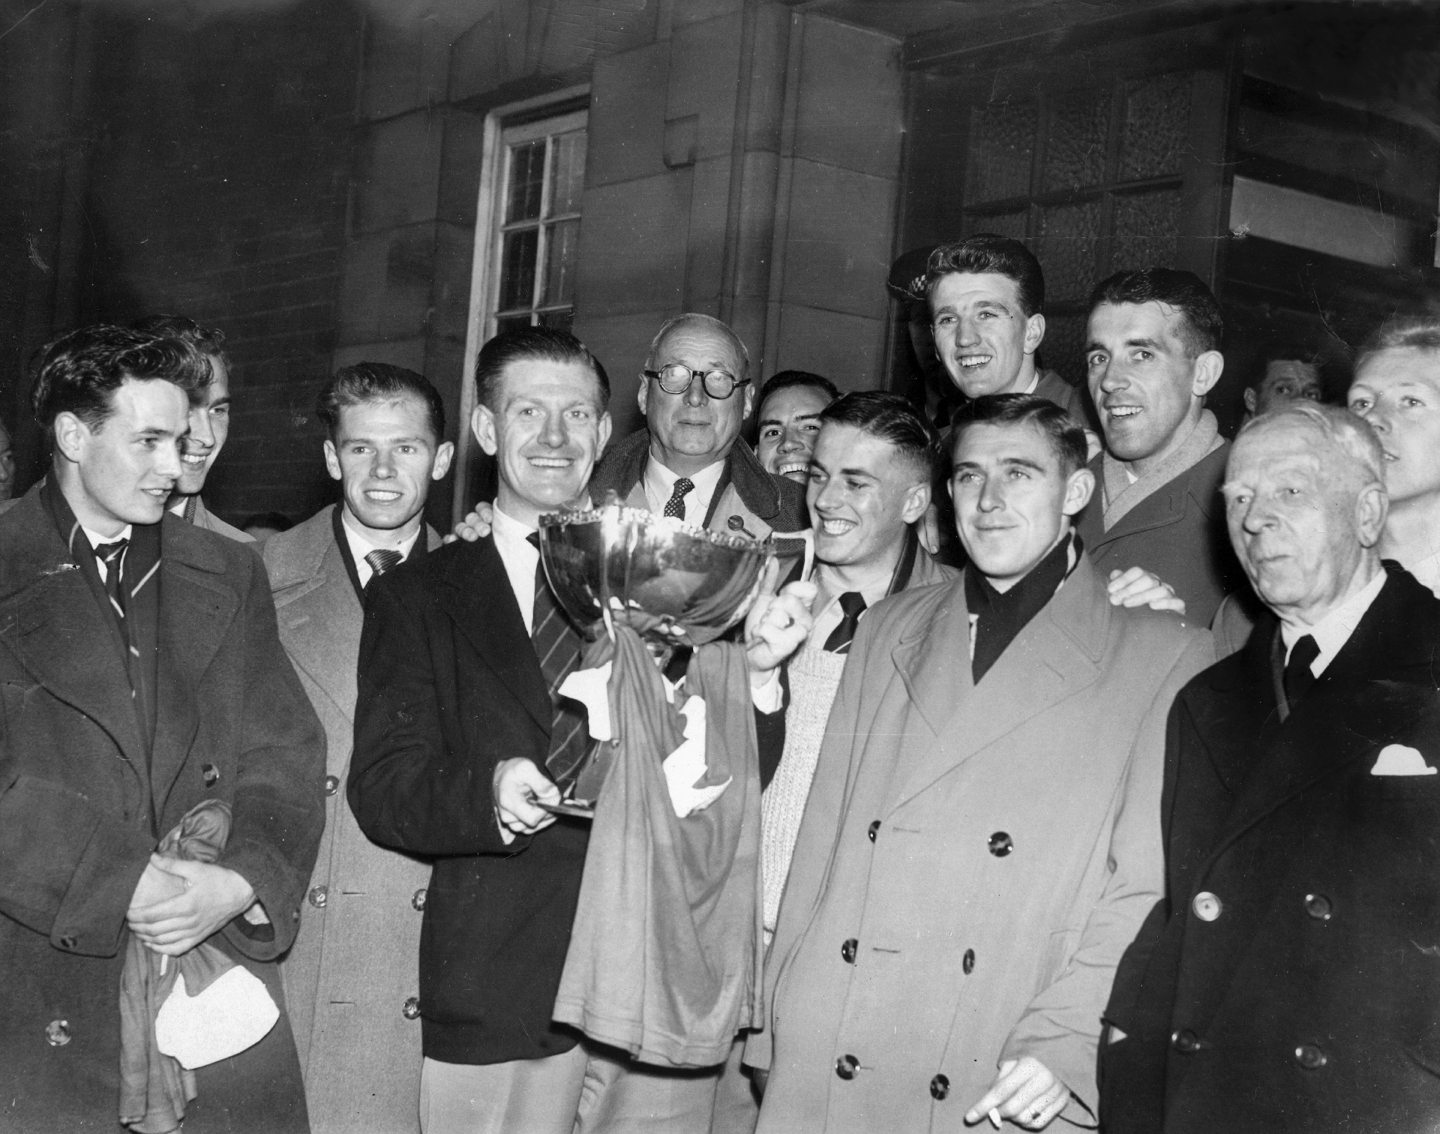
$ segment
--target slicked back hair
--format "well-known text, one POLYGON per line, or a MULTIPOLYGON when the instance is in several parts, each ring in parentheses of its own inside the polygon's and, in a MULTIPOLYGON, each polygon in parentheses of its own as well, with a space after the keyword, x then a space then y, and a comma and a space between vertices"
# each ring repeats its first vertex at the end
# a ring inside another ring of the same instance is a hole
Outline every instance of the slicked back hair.
POLYGON ((994 273, 1004 276, 1015 282, 1022 311, 1027 318, 1042 311, 1045 298, 1045 287, 1042 269, 1035 255, 1020 241, 993 233, 978 233, 961 240, 940 245, 931 253, 926 269, 925 290, 928 299, 938 281, 947 275, 963 273, 970 274, 994 273))
POLYGON ((183 340, 203 354, 220 359, 228 365, 228 359, 223 349, 226 336, 220 329, 202 326, 188 316, 159 313, 136 320, 130 325, 133 329, 183 340))
POLYGON ((36 356, 30 401, 36 422, 49 434, 59 413, 71 412, 93 431, 98 431, 114 411, 113 395, 127 379, 168 381, 182 389, 192 403, 211 381, 211 366, 206 356, 183 339, 109 324, 97 324, 74 330, 47 343, 36 356))
POLYGON ((1355 364, 1356 371, 1372 355, 1384 350, 1405 348, 1434 351, 1440 351, 1440 313, 1402 313, 1390 316, 1363 343, 1358 353, 1355 364))
POLYGON ((1178 336, 1192 359, 1205 352, 1221 350, 1224 330, 1222 312, 1212 292, 1199 277, 1188 271, 1158 267, 1120 271, 1105 279, 1092 292, 1086 309, 1091 315, 1100 304, 1141 304, 1157 302, 1176 309, 1183 315, 1178 336))
POLYGON ((528 360, 550 361, 559 364, 577 363, 590 369, 596 377, 600 392, 600 410, 606 409, 610 395, 610 383, 604 367, 582 342, 569 332, 542 326, 534 326, 502 332, 485 343, 477 356, 475 374, 477 402, 494 411, 498 411, 504 370, 513 363, 528 360))
POLYGON ((765 400, 774 393, 791 388, 813 388, 824 394, 830 402, 840 396, 838 388, 828 379, 820 375, 805 371, 792 369, 778 372, 766 381, 759 392, 757 404, 763 407, 765 400))
POLYGON ((832 402, 819 416, 822 424, 831 422, 855 427, 863 433, 894 446, 898 458, 911 464, 918 479, 928 483, 933 479, 940 461, 940 439, 935 430, 908 400, 896 394, 878 391, 848 392, 832 402))
POLYGON ((953 465, 961 437, 968 428, 979 425, 1031 425, 1046 438, 1059 463, 1063 475, 1068 476, 1087 465, 1087 441, 1084 429, 1068 412, 1050 400, 1030 394, 1005 393, 979 397, 964 404, 953 416, 948 439, 950 460, 953 465))
POLYGON ((1288 419, 1297 419, 1322 435, 1326 441, 1349 457, 1372 482, 1385 485, 1385 464, 1383 447, 1372 427, 1365 419, 1346 408, 1303 400, 1285 401, 1272 409, 1245 422, 1237 432, 1236 440, 1250 432, 1284 423, 1288 419))
POLYGON ((434 439, 438 442, 444 439, 445 415, 443 400, 438 390, 423 375, 403 367, 377 362, 361 362, 338 370, 317 395, 316 411, 332 441, 336 439, 343 408, 376 401, 394 401, 406 396, 416 396, 424 404, 434 439))

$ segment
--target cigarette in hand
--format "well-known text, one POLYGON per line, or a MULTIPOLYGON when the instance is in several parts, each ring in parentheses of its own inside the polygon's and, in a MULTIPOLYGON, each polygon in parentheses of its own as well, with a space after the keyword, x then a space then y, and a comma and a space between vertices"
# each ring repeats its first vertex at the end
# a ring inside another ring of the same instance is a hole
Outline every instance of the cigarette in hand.
POLYGON ((1002 1125, 1001 1118, 997 1108, 991 1107, 987 1113, 987 1118, 993 1126, 995 1130, 1000 1130, 1002 1125))

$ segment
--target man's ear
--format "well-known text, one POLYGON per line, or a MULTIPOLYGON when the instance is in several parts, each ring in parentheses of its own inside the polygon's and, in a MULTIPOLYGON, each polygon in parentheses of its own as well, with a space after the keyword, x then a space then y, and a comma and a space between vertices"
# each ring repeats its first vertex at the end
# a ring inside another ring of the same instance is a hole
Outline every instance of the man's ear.
POLYGON ((1247 412, 1253 415, 1255 412, 1257 404, 1257 393, 1256 388, 1250 387, 1243 390, 1242 399, 1247 412))
POLYGON ((77 415, 66 410, 56 415, 53 429, 55 441, 55 451, 65 459, 73 463, 78 462, 92 432, 77 415))
POLYGON ((1046 324, 1043 314, 1037 313, 1026 318, 1023 352, 1026 356, 1034 354, 1043 340, 1046 328, 1046 324))
POLYGON ((481 403, 475 407, 471 419, 471 431, 484 452, 491 456, 496 456, 499 447, 498 438, 493 411, 481 403))
POLYGON ((431 472, 431 479, 438 482, 448 473, 452 463, 455 449, 454 443, 446 441, 438 445, 435 458, 431 472))
POLYGON ((1357 536, 1363 548, 1372 548, 1377 544, 1383 531, 1388 510, 1388 496, 1384 488, 1378 483, 1371 483, 1362 490, 1356 502, 1357 536))
POLYGON ((608 412, 603 412, 597 423, 597 439, 596 456, 597 460, 604 451, 611 436, 614 422, 608 412))
POLYGON ((756 391, 755 386, 751 383, 747 383, 743 388, 744 405, 742 415, 742 422, 749 420, 755 409, 756 391))
POLYGON ((901 517, 906 524, 913 523, 921 518, 927 510, 931 501, 931 484, 923 482, 918 482, 907 491, 901 502, 901 517))
POLYGON ((642 375, 637 392, 637 402, 642 418, 647 412, 649 380, 642 375))
POLYGON ((1070 474, 1067 478, 1065 493, 1062 506, 1062 514, 1071 517, 1077 515, 1091 499, 1096 484, 1093 472, 1088 468, 1080 468, 1070 474))
POLYGON ((1202 397, 1212 389, 1218 381, 1224 369, 1224 358, 1220 351, 1204 351, 1197 357, 1192 365, 1192 397, 1202 397))
POLYGON ((328 438, 322 443, 327 471, 330 477, 337 482, 342 480, 343 472, 333 440, 328 438))

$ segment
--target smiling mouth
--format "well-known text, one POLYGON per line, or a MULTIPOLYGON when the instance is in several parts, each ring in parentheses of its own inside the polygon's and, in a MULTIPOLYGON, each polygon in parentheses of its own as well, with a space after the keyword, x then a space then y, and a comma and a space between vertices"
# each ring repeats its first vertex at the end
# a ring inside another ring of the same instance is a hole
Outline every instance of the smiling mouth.
POLYGON ((855 522, 841 519, 822 519, 820 527, 823 534, 830 536, 843 536, 858 526, 855 522))
POLYGON ((956 356, 956 360, 962 369, 970 369, 985 365, 992 361, 994 356, 991 354, 968 354, 956 356))
POLYGON ((778 475, 801 481, 808 479, 808 462, 785 462, 778 467, 777 471, 778 475))
POLYGON ((381 490, 369 489, 364 492, 365 497, 373 502, 382 504, 393 503, 401 499, 403 495, 401 492, 392 490, 381 490))
POLYGON ((1138 406, 1128 405, 1106 405, 1105 412, 1112 418, 1128 418, 1139 414, 1143 412, 1142 408, 1138 406))

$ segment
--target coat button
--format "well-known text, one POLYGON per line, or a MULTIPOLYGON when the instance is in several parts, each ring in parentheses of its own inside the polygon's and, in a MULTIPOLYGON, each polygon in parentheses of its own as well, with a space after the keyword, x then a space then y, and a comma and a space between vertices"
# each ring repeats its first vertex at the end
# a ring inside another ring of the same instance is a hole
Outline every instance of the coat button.
POLYGON ((1180 1029, 1171 1034, 1171 1044, 1174 1049, 1185 1054, 1193 1053, 1203 1047, 1202 1042, 1193 1030, 1187 1029, 1180 1029))
POLYGON ((844 1054, 835 1060, 835 1069, 837 1076, 843 1080, 852 1080, 855 1076, 859 1066, 857 1057, 849 1054, 844 1054))
POLYGON ((1333 904, 1329 898, 1322 894, 1311 893, 1306 895, 1304 901, 1304 906, 1307 913, 1311 918, 1322 921, 1329 921, 1333 915, 1333 904))
POLYGON ((426 905, 427 893, 427 889, 423 887, 416 890, 412 896, 411 903, 414 910, 419 911, 423 911, 426 905))
POLYGON ((70 1043, 72 1039, 68 1020, 60 1019, 54 1019, 47 1024, 45 1030, 46 1043, 53 1047, 61 1047, 70 1043))
POLYGON ((950 1088, 950 1082, 945 1074, 937 1074, 932 1078, 929 1088, 931 1096, 937 1101, 943 1100, 948 1096, 950 1088))
POLYGON ((875 820, 870 823, 867 832, 868 837, 871 842, 875 842, 881 825, 881 821, 875 820))
POLYGON ((973 971, 975 964, 976 956, 973 949, 966 949, 962 957, 962 970, 965 975, 970 975, 973 971))
POLYGON ((841 948, 841 954, 843 961, 847 964, 854 964, 856 958, 858 947, 858 940, 854 938, 850 938, 843 942, 841 948))
POLYGON ((413 996, 406 999, 402 1006, 402 1016, 407 1020, 415 1020, 420 1016, 421 1012, 419 998, 413 996))
POLYGON ((220 771, 216 765, 212 763, 206 763, 202 768, 202 775, 203 781, 206 787, 213 787, 220 780, 220 771))
POLYGON ((988 841, 989 852, 996 857, 1007 857, 1013 849, 1013 840, 1007 832, 999 831, 990 835, 988 841))
POLYGON ((310 890, 308 896, 308 900, 311 905, 316 908, 325 908, 328 902, 328 887, 324 885, 317 885, 310 890))
POLYGON ((1192 909, 1197 918, 1206 922, 1213 922, 1219 918, 1223 908, 1221 900, 1214 893, 1203 891, 1195 895, 1192 901, 1192 909))
POLYGON ((1301 1044, 1294 1050, 1294 1057, 1297 1064, 1305 1070, 1316 1070, 1325 1066, 1328 1061, 1328 1057, 1322 1049, 1312 1044, 1301 1044))
POLYGON ((78 944, 78 939, 72 934, 65 934, 60 937, 58 942, 61 948, 68 950, 74 950, 78 944))
POLYGON ((325 796, 332 796, 336 794, 339 786, 339 777, 332 775, 326 775, 324 783, 325 796))

